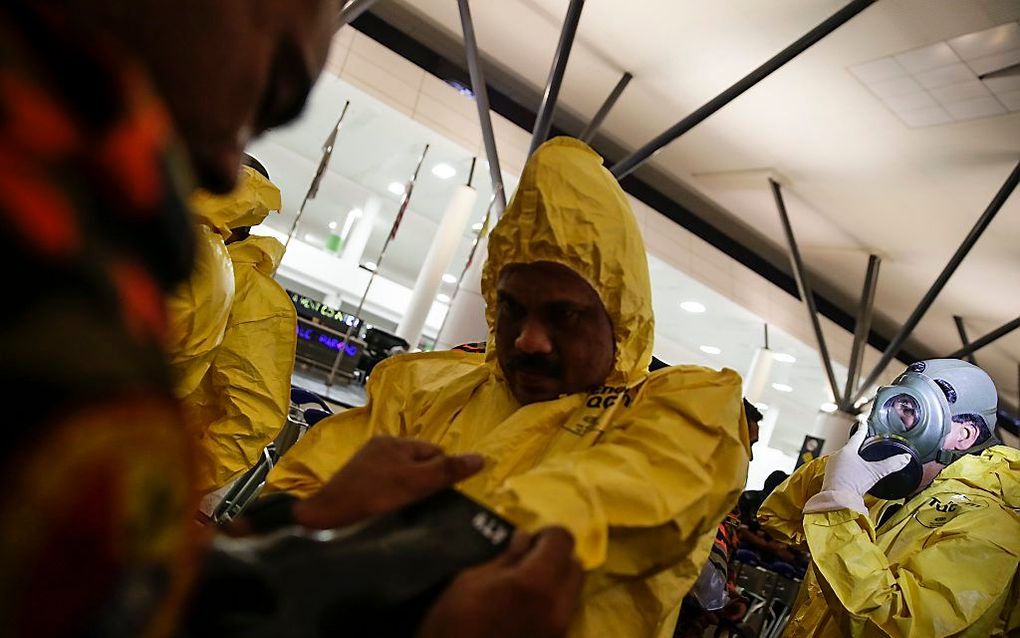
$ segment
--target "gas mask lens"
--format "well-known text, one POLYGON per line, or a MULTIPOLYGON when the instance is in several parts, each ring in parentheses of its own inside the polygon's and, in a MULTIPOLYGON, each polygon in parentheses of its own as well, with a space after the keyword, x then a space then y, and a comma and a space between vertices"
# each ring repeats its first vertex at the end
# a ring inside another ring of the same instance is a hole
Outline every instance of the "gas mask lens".
POLYGON ((904 431, 909 431, 921 422, 923 416, 921 408, 915 398, 907 394, 899 394, 887 400, 883 407, 887 417, 886 421, 891 425, 901 424, 904 431))

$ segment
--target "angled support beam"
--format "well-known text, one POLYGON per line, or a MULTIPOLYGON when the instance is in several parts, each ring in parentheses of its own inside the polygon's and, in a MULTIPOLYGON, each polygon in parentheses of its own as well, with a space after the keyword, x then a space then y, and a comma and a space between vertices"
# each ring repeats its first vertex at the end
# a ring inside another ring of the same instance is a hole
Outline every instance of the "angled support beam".
POLYGON ((487 90, 468 0, 458 0, 462 29, 471 84, 478 113, 484 147, 489 170, 492 191, 495 198, 495 213, 497 218, 501 215, 507 204, 498 155, 492 124, 487 90))
POLYGON ((529 156, 548 138, 562 81, 584 4, 584 0, 570 0, 569 4, 543 97, 534 128, 529 152, 529 156))
POLYGON ((865 277, 857 316, 845 390, 842 399, 841 409, 849 413, 852 408, 851 398, 855 390, 862 365, 872 321, 874 303, 881 260, 877 255, 870 255, 865 277))
POLYGON ((853 397, 851 403, 855 403, 878 378, 885 368, 897 354, 955 271, 1002 207, 1020 181, 1020 162, 1018 162, 999 190, 958 248, 940 274, 894 337, 873 369, 853 397))
MULTIPOLYGON (((970 345, 970 341, 967 334, 962 316, 954 315, 953 319, 960 337, 963 348, 970 345)), ((967 361, 973 365, 977 365, 975 358, 972 353, 962 357, 967 361)))
POLYGON ((595 134, 633 77, 631 73, 625 72, 596 113, 591 121, 580 135, 579 138, 586 143, 590 144, 595 134))
POLYGON ((350 0, 342 8, 339 15, 339 27, 345 25, 355 20, 368 10, 378 0, 350 0))
POLYGON ((774 180, 770 178, 769 183, 771 187, 790 251, 790 261, 799 292, 802 299, 814 332, 819 353, 834 400, 838 401, 841 396, 834 374, 830 357, 821 327, 810 283, 807 277, 781 192, 780 184, 774 180))
POLYGON ((611 171, 618 180, 632 172, 664 147, 694 127, 820 40, 838 28, 876 1, 874 0, 854 0, 803 36, 695 111, 612 167, 611 171))
POLYGON ((946 356, 945 358, 962 358, 990 344, 1005 335, 1015 330, 1020 327, 1020 317, 1017 317, 983 336, 973 341, 966 346, 946 356))

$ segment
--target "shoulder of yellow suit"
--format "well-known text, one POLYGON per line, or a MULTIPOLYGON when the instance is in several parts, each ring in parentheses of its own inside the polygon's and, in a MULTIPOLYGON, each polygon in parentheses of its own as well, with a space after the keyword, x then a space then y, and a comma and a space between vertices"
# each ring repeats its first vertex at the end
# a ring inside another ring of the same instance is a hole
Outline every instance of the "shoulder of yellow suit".
POLYGON ((246 239, 229 244, 227 248, 231 259, 234 264, 250 264, 260 271, 270 275, 274 273, 281 263, 285 250, 284 245, 274 237, 251 235, 246 239))
MULTIPOLYGON (((491 339, 496 313, 496 285, 503 267, 512 263, 554 262, 566 266, 584 278, 598 294, 613 324, 617 358, 607 384, 620 385, 643 378, 650 362, 654 328, 647 258, 640 230, 626 195, 610 172, 604 167, 602 158, 583 142, 571 138, 559 137, 542 144, 527 161, 515 195, 489 237, 487 261, 483 269, 482 287, 491 339)), ((495 357, 490 346, 489 361, 495 357)))
POLYGON ((190 203, 196 221, 214 229, 225 238, 229 237, 232 229, 260 224, 270 212, 280 210, 282 204, 280 190, 268 179, 250 167, 244 166, 236 188, 232 192, 225 195, 214 195, 204 191, 196 191, 192 196, 190 203))
POLYGON ((485 354, 451 350, 447 351, 424 352, 399 354, 385 359, 375 367, 369 380, 369 391, 381 385, 398 384, 403 392, 422 388, 425 384, 452 378, 477 368, 485 364, 485 354))
POLYGON ((956 480, 976 489, 992 493, 1001 498, 1009 508, 1020 508, 1020 450, 999 444, 987 449, 978 454, 964 456, 947 467, 935 477, 937 482, 956 480))

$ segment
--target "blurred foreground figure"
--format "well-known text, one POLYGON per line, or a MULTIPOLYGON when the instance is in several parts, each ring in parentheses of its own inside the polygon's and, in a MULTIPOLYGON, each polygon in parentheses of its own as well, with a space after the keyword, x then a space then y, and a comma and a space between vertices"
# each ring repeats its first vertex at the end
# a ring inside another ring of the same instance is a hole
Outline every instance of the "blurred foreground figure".
POLYGON ((992 381, 981 369, 959 360, 931 360, 914 363, 890 385, 879 389, 866 429, 861 426, 840 451, 802 466, 764 502, 758 518, 775 537, 808 545, 812 564, 785 636, 889 636, 919 638, 1013 636, 1020 630, 1020 451, 994 443, 997 395, 992 381))
MULTIPOLYGON (((242 151, 252 136, 297 115, 325 59, 339 5, 325 0, 120 1, 116 0, 69 0, 59 3, 9 0, 0 7, 0 266, 8 273, 11 304, 0 323, 0 376, 6 427, 0 467, 0 627, 5 636, 178 636, 178 614, 205 553, 196 535, 195 451, 175 400, 163 343, 168 339, 164 297, 191 274, 194 244, 185 198, 196 185, 215 192, 229 192, 236 182, 242 151)), ((437 602, 425 624, 429 636, 465 636, 456 627, 485 627, 492 611, 515 618, 499 636, 555 635, 571 611, 579 569, 570 562, 571 538, 561 531, 521 537, 510 556, 462 573, 437 602), (533 579, 535 563, 558 565, 551 578, 533 579), (503 607, 478 602, 501 599, 503 607)), ((477 472, 482 462, 476 457, 450 457, 437 447, 393 440, 368 444, 315 499, 295 507, 327 527, 353 523, 413 503, 477 472)))
POLYGON ((644 243, 623 191, 593 151, 578 140, 558 138, 543 144, 527 162, 516 195, 490 236, 483 280, 489 330, 487 353, 451 351, 396 356, 379 364, 368 381, 368 405, 319 422, 281 461, 269 477, 269 488, 305 496, 317 490, 371 435, 382 434, 433 441, 449 452, 479 451, 487 466, 459 489, 526 530, 557 524, 574 533, 577 556, 588 572, 581 608, 571 636, 671 636, 681 600, 706 561, 718 523, 735 502, 746 479, 749 448, 737 373, 680 365, 648 374, 653 338, 652 302, 644 243))

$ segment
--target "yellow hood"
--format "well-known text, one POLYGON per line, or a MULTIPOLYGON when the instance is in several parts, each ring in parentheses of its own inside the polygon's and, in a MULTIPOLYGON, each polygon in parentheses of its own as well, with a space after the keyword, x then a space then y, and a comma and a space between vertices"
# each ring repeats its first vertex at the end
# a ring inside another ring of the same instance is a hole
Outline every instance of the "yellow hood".
POLYGON ((214 229, 225 238, 229 238, 232 229, 260 224, 271 211, 279 211, 281 207, 281 192, 272 182, 250 167, 243 166, 243 173, 235 190, 227 195, 217 196, 200 190, 192 196, 191 206, 198 221, 214 229))
POLYGON ((623 190, 602 163, 602 158, 584 143, 571 138, 559 137, 544 143, 528 160, 515 195, 489 237, 488 258, 483 270, 482 290, 487 306, 486 315, 489 327, 489 360, 495 359, 494 332, 496 305, 495 292, 500 271, 508 264, 547 261, 559 263, 578 273, 597 291, 613 323, 617 357, 608 384, 634 381, 645 374, 651 359, 654 324, 646 253, 640 231, 623 190))
POLYGON ((272 276, 280 265, 285 251, 284 245, 275 238, 263 236, 252 235, 244 240, 232 243, 227 247, 231 260, 234 264, 252 264, 258 270, 267 275, 272 276))

